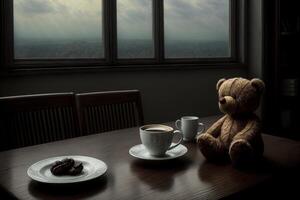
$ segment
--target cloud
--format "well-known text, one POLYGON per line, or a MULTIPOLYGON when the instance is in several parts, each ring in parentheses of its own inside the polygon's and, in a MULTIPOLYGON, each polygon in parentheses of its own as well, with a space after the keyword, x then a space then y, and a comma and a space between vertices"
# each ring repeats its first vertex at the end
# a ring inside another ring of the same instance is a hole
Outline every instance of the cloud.
POLYGON ((65 12, 67 8, 66 6, 60 3, 60 1, 54 0, 14 0, 14 9, 18 12, 24 13, 28 15, 42 14, 49 13, 65 12))
POLYGON ((122 39, 152 39, 152 4, 151 0, 118 0, 117 3, 117 9, 118 31, 118 37, 122 39))
POLYGON ((229 0, 191 0, 187 1, 175 0, 165 0, 165 31, 167 39, 172 40, 228 40, 229 28, 229 0))
POLYGON ((14 25, 16 38, 45 39, 74 39, 91 38, 93 39, 98 38, 102 38, 102 6, 101 1, 97 0, 14 0, 14 25))

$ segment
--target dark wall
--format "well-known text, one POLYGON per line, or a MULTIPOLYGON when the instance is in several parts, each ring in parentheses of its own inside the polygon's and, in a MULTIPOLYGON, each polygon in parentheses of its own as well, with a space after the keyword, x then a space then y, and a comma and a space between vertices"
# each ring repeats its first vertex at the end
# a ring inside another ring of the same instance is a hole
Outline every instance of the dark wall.
POLYGON ((164 70, 116 72, 79 73, 69 74, 35 75, 20 76, 1 78, 0 83, 0 96, 16 95, 36 93, 61 92, 67 92, 71 91, 78 92, 84 92, 129 89, 138 89, 141 91, 146 123, 172 121, 183 115, 192 115, 205 116, 219 113, 217 102, 215 86, 217 80, 224 77, 247 76, 247 69, 227 69, 224 67, 220 69, 177 70, 164 70))
POLYGON ((249 69, 249 76, 251 77, 255 77, 262 78, 263 56, 263 21, 263 14, 262 7, 263 1, 261 0, 250 0, 252 1, 248 1, 249 18, 248 29, 248 47, 249 69))
MULTIPOLYGON (((262 72, 263 68, 264 61, 263 42, 263 1, 261 0, 250 0, 252 1, 248 1, 248 39, 249 37, 248 44, 248 56, 249 66, 248 70, 250 79, 251 78, 255 78, 253 77, 264 79, 262 72)), ((263 111, 262 105, 263 107, 262 103, 257 112, 258 116, 262 116, 262 109, 263 111)), ((264 102, 263 101, 264 97, 263 97, 261 102, 264 102)))

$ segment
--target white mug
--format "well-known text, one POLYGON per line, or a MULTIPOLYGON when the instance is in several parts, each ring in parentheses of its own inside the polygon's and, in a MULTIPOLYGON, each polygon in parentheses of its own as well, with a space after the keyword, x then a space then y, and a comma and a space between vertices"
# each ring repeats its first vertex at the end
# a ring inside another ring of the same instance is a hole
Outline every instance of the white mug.
POLYGON ((172 149, 178 146, 182 141, 183 137, 179 130, 175 130, 171 127, 165 125, 157 124, 153 124, 151 125, 145 125, 141 127, 140 128, 140 136, 142 144, 143 144, 148 151, 150 155, 155 156, 164 156, 166 152, 167 151, 172 149), (171 146, 173 138, 176 132, 180 135, 180 141, 175 144, 171 146))
POLYGON ((175 122, 175 126, 180 130, 183 135, 183 140, 185 141, 189 141, 194 140, 197 134, 201 134, 204 130, 205 132, 205 126, 204 124, 199 122, 199 118, 195 116, 185 116, 180 119, 182 120, 178 120, 175 122))

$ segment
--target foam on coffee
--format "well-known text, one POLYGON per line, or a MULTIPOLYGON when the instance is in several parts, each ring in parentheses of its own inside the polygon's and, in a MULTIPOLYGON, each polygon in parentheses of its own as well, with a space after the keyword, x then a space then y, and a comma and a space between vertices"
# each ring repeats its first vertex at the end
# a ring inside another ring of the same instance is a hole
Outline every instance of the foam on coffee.
POLYGON ((159 124, 155 124, 151 125, 147 125, 142 128, 143 130, 151 132, 166 132, 166 133, 174 130, 173 129, 173 128, 163 125, 159 124))
POLYGON ((146 131, 159 132, 168 132, 168 130, 163 128, 158 128, 152 127, 154 128, 149 128, 145 129, 146 131))

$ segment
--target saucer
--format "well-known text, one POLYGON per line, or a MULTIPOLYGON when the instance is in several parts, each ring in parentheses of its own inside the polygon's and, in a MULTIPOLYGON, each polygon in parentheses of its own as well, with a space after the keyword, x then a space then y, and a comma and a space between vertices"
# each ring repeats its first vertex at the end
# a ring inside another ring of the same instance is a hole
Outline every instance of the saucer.
MULTIPOLYGON (((154 156, 150 155, 143 144, 138 144, 140 145, 136 145, 130 148, 129 153, 132 156, 140 159, 149 160, 168 160, 177 158, 182 156, 187 153, 188 149, 183 145, 181 144, 177 146, 177 147, 166 152, 165 156, 159 157, 154 156)), ((174 145, 175 143, 171 144, 174 145)))

